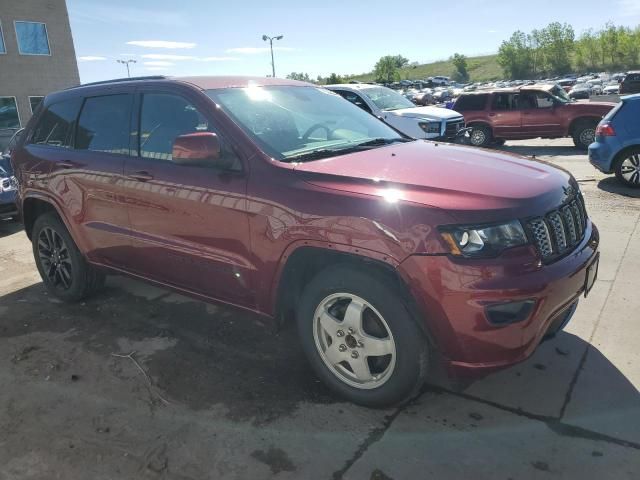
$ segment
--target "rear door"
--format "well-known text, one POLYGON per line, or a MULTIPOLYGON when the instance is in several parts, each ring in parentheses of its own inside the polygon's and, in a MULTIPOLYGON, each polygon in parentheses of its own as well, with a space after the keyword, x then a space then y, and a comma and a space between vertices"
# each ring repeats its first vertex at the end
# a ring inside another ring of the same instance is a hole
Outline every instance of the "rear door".
POLYGON ((187 92, 141 87, 136 100, 138 143, 136 156, 128 159, 125 167, 127 203, 136 253, 131 264, 135 272, 145 277, 186 290, 251 308, 256 303, 252 275, 255 270, 250 260, 249 229, 246 198, 248 172, 245 164, 216 127, 205 100, 187 92), (178 136, 198 132, 215 132, 222 144, 222 162, 208 165, 185 165, 172 162, 173 143, 178 136))
POLYGON ((522 130, 530 135, 537 136, 563 136, 561 109, 556 106, 551 95, 549 93, 541 91, 521 91, 518 100, 518 104, 522 113, 522 130))
POLYGON ((37 186, 41 180, 29 171, 48 171, 47 187, 71 227, 74 238, 91 261, 119 267, 125 262, 130 245, 127 235, 129 225, 127 213, 121 202, 124 160, 129 152, 129 133, 132 95, 122 91, 107 95, 92 96, 85 98, 77 96, 48 105, 39 117, 32 133, 26 141, 24 150, 29 159, 25 164, 27 188, 31 185, 37 186))
POLYGON ((518 110, 516 101, 517 95, 511 92, 500 92, 492 94, 491 107, 489 114, 494 136, 498 138, 510 138, 519 136, 521 133, 521 112, 518 110))

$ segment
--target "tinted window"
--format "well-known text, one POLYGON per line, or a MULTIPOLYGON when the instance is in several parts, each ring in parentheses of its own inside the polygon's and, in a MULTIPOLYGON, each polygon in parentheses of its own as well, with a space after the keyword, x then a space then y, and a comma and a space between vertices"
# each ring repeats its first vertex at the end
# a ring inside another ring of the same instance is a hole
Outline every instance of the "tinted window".
POLYGON ((20 54, 37 55, 50 55, 49 45, 46 27, 44 23, 20 21, 15 22, 15 27, 18 46, 20 54))
POLYGON ((33 96, 29 97, 31 112, 34 113, 44 97, 40 96, 33 96))
POLYGON ((78 122, 75 145, 77 149, 97 151, 110 153, 129 154, 129 143, 131 100, 131 96, 126 94, 120 94, 87 98, 83 106, 78 122))
POLYGON ((43 144, 61 147, 70 147, 74 122, 75 122, 81 102, 80 98, 64 101, 49 106, 45 112, 40 117, 36 125, 31 139, 31 143, 38 144, 43 144))
POLYGON ((20 128, 20 122, 18 113, 17 109, 16 100, 14 97, 0 97, 0 129, 5 128, 20 128))
POLYGON ((6 53, 6 50, 4 42, 4 38, 2 29, 2 25, 0 23, 0 54, 2 54, 6 53))
POLYGON ((475 94, 473 95, 462 95, 457 101, 454 107, 455 110, 460 112, 467 111, 473 111, 484 110, 487 100, 488 94, 481 94, 477 95, 475 94))
POLYGON ((174 140, 179 136, 191 133, 210 131, 208 121, 195 107, 184 98, 169 94, 145 94, 143 98, 140 126, 140 153, 142 157, 171 161, 174 140))
POLYGON ((492 110, 512 110, 516 108, 514 99, 515 99, 514 94, 504 93, 497 93, 493 95, 492 106, 492 110))
POLYGON ((364 100, 357 94, 353 92, 340 90, 335 92, 337 93, 350 102, 368 112, 371 113, 370 109, 364 100))
POLYGON ((522 109, 550 108, 553 106, 553 100, 551 96, 543 92, 522 92, 519 96, 518 103, 519 108, 522 109))

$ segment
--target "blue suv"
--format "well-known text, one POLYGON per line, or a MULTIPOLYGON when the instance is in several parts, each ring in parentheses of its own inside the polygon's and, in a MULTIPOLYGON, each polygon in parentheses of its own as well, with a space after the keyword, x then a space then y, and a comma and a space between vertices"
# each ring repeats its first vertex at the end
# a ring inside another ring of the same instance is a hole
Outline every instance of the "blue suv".
POLYGON ((589 159, 591 164, 604 173, 614 173, 619 181, 628 186, 635 188, 640 188, 640 120, 640 94, 621 97, 621 102, 602 119, 596 130, 595 142, 589 146, 589 159))

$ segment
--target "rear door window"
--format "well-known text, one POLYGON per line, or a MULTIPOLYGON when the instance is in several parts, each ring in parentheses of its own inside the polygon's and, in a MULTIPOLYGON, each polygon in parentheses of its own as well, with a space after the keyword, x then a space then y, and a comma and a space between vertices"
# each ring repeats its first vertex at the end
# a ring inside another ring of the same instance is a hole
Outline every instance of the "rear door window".
POLYGON ((511 93, 497 93, 493 95, 492 106, 492 110, 504 111, 513 110, 517 108, 515 104, 515 95, 511 93))
POLYGON ((74 125, 79 111, 82 100, 80 97, 55 103, 47 107, 40 117, 35 127, 30 143, 35 144, 53 146, 66 148, 70 148, 72 144, 72 138, 74 125))
POLYGON ((132 94, 115 94, 86 98, 78 122, 75 143, 76 149, 128 155, 130 151, 130 125, 132 94))
POLYGON ((473 94, 471 95, 462 95, 457 101, 454 107, 455 110, 459 112, 470 111, 479 111, 484 110, 487 102, 488 94, 473 94))

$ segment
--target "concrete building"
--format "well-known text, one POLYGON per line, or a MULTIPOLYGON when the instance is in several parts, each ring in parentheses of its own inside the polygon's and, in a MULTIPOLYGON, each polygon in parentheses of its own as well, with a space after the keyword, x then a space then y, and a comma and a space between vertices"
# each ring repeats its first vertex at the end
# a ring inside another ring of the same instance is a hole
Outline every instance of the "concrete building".
POLYGON ((79 76, 75 52, 65 0, 0 0, 0 148, 4 147, 15 130, 25 126, 42 97, 50 92, 79 84, 79 76))

